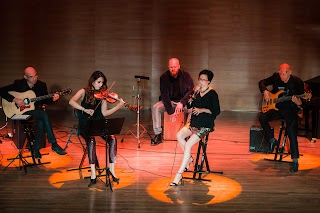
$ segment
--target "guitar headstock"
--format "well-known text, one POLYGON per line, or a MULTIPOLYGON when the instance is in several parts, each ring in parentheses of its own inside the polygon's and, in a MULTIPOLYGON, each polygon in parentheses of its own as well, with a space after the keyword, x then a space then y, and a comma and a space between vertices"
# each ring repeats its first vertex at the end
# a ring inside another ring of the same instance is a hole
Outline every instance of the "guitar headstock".
POLYGON ((60 92, 56 92, 61 96, 71 94, 72 91, 71 88, 67 87, 69 88, 66 88, 62 90, 60 92))
POLYGON ((309 92, 305 92, 302 97, 302 98, 308 100, 306 101, 310 101, 310 100, 312 96, 312 95, 311 91, 307 91, 309 92))

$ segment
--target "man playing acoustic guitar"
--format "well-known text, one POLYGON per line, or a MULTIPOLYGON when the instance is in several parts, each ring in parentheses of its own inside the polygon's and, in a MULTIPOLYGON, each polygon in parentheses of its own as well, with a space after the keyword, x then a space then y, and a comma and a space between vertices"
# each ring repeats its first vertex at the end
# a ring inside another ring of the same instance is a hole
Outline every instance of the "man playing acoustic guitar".
MULTIPOLYGON (((44 96, 48 95, 46 83, 38 80, 38 75, 36 70, 32 67, 27 67, 24 71, 24 78, 22 79, 15 80, 13 84, 0 88, 0 96, 8 102, 15 103, 16 108, 24 109, 24 107, 27 103, 21 98, 11 95, 15 92, 15 94, 23 94, 28 92, 33 91, 37 97, 40 96, 44 96)), ((35 119, 36 123, 35 137, 34 150, 34 156, 37 160, 41 158, 40 147, 40 140, 44 130, 46 130, 48 142, 52 144, 52 151, 53 151, 60 155, 64 155, 67 153, 57 144, 55 136, 52 129, 51 123, 46 112, 43 109, 43 105, 51 102, 56 101, 60 98, 59 94, 54 94, 52 98, 37 102, 34 107, 36 109, 22 111, 23 114, 31 115, 35 119)))
POLYGON ((301 99, 296 96, 304 94, 304 85, 303 81, 299 78, 293 75, 289 64, 284 63, 280 65, 279 71, 268 78, 264 79, 259 82, 259 88, 263 95, 264 101, 269 102, 272 94, 267 90, 267 86, 272 85, 272 89, 271 93, 275 94, 281 90, 283 90, 282 96, 293 96, 289 101, 284 101, 276 104, 276 108, 260 113, 259 118, 260 123, 262 127, 266 134, 267 139, 270 141, 270 152, 273 152, 274 148, 279 145, 279 141, 275 139, 270 126, 269 121, 274 120, 280 119, 284 119, 286 123, 288 136, 290 141, 291 157, 294 161, 291 163, 290 172, 298 172, 298 162, 299 154, 297 137, 298 125, 298 114, 299 108, 301 108, 303 103, 301 99))

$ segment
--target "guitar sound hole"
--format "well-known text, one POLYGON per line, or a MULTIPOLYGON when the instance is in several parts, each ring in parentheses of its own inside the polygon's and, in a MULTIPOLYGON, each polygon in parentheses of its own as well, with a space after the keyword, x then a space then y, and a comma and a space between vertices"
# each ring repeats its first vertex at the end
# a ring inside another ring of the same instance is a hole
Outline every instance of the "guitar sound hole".
POLYGON ((30 100, 27 98, 26 97, 23 101, 25 105, 29 105, 30 104, 30 100))

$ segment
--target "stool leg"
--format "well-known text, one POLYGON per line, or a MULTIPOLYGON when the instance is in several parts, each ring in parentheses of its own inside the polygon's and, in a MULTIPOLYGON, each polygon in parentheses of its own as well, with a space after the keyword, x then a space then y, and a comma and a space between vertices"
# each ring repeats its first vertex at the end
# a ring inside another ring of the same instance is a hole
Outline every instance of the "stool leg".
POLYGON ((198 171, 199 163, 198 163, 199 161, 201 149, 201 146, 202 140, 200 140, 197 153, 195 164, 194 169, 193 177, 195 180, 196 176, 196 175, 198 171))
POLYGON ((206 157, 206 145, 203 141, 201 145, 202 149, 202 152, 201 163, 200 167, 198 171, 199 171, 199 178, 200 180, 203 172, 204 172, 203 169, 204 164, 206 157))
MULTIPOLYGON (((206 151, 207 150, 208 136, 207 134, 207 136, 199 141, 198 149, 197 154, 194 171, 193 171, 193 176, 192 178, 188 177, 184 177, 184 179, 191 179, 205 181, 212 181, 208 179, 204 179, 201 177, 203 173, 214 173, 223 174, 223 172, 221 171, 211 171, 210 169, 206 151), (203 170, 204 166, 205 163, 206 167, 206 171, 203 170), (200 153, 201 155, 201 163, 199 163, 200 157, 200 153), (196 178, 196 175, 199 174, 198 178, 196 178), (202 148, 202 152, 201 154, 201 150, 202 148)), ((192 171, 186 171, 188 172, 192 172, 192 171)))

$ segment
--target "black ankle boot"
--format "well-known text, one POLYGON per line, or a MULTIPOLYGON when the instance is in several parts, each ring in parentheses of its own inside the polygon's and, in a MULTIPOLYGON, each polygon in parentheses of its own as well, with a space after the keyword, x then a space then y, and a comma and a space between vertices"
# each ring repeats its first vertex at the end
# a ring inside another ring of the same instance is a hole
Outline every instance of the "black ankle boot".
POLYGON ((273 138, 271 139, 270 140, 270 151, 269 149, 268 153, 273 153, 274 149, 274 148, 279 146, 279 142, 274 138, 273 138))
POLYGON ((115 177, 111 172, 110 173, 112 177, 113 182, 116 182, 118 185, 119 183, 120 178, 115 177))
POLYGON ((296 162, 292 162, 290 169, 290 172, 297 172, 298 170, 299 164, 296 162))
POLYGON ((92 185, 96 184, 96 179, 98 178, 93 178, 95 179, 90 179, 90 184, 89 182, 88 187, 90 187, 92 185))

